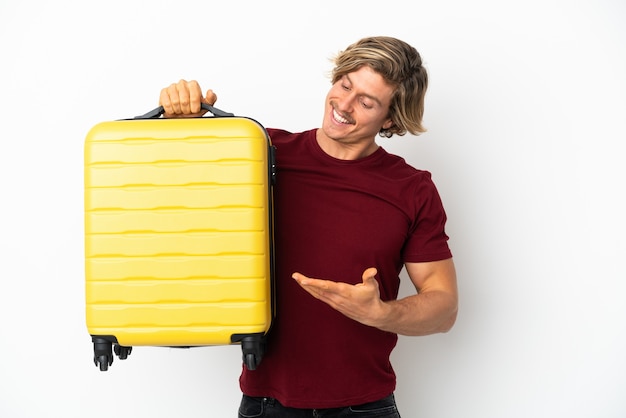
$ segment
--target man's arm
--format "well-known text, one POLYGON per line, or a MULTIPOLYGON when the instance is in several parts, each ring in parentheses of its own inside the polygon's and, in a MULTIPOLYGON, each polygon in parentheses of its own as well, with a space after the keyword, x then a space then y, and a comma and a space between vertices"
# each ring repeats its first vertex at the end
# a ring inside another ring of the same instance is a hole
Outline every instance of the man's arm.
POLYGON ((398 300, 384 301, 380 299, 379 285, 375 278, 377 272, 375 268, 369 268, 363 273, 362 282, 356 285, 310 278, 296 272, 293 277, 307 292, 350 318, 367 325, 398 334, 416 336, 445 332, 451 329, 455 322, 458 308, 458 294, 455 267, 452 259, 421 263, 406 263, 406 270, 418 293, 398 300))
POLYGON ((381 315, 381 322, 377 327, 403 335, 426 335, 449 331, 455 323, 458 309, 458 293, 455 267, 452 259, 423 263, 409 263, 405 265, 407 272, 418 293, 395 301, 387 302, 388 307, 386 315, 381 315))

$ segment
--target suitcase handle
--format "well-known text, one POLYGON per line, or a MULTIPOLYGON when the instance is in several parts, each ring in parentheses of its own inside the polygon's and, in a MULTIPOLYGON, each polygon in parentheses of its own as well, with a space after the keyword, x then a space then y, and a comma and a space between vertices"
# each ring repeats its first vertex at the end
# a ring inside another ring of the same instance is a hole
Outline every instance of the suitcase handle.
MULTIPOLYGON (((201 108, 210 112, 216 117, 231 117, 235 115, 232 113, 226 112, 206 103, 201 103, 201 108)), ((164 112, 163 106, 158 106, 158 107, 142 115, 134 117, 134 119, 151 119, 160 117, 164 112)))

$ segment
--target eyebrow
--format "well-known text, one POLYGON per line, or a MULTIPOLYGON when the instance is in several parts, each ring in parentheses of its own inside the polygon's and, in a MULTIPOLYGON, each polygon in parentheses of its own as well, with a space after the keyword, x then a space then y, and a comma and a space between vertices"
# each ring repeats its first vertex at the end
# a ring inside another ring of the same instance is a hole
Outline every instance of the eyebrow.
MULTIPOLYGON (((370 99, 374 101, 380 106, 382 107, 383 106, 381 101, 375 96, 365 93, 363 93, 359 95, 370 99)), ((350 78, 349 74, 346 74, 344 75, 351 85, 354 85, 353 81, 350 78)))

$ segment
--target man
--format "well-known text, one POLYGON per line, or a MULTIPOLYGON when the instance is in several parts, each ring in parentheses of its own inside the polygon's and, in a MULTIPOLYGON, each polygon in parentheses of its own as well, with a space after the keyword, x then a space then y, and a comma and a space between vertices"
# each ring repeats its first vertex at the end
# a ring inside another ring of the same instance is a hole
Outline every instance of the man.
MULTIPOLYGON (((243 397, 239 411, 239 417, 275 417, 352 416, 399 417, 393 396, 396 380, 389 358, 399 334, 419 336, 448 331, 456 320, 458 294, 455 270, 445 231, 446 214, 429 173, 409 166, 402 158, 389 154, 375 142, 376 135, 386 136, 421 133, 427 75, 418 52, 405 42, 387 36, 361 39, 336 56, 330 89, 326 98, 322 127, 295 134, 277 129, 268 129, 276 153, 278 181, 274 189, 277 304, 277 317, 268 338, 267 352, 257 370, 249 371, 244 366, 240 381, 243 397), (404 266, 417 293, 398 300, 399 275, 404 266)), ((203 96, 198 82, 182 80, 161 90, 160 103, 165 109, 165 117, 201 117, 200 102, 214 104, 218 97, 211 89, 203 96)))

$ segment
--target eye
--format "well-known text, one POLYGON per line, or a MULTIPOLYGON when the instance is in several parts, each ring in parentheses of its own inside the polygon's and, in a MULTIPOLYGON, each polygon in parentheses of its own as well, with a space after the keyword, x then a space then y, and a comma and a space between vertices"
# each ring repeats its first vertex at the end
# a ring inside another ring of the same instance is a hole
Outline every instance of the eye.
POLYGON ((361 101, 361 105, 366 109, 370 109, 374 106, 367 100, 363 99, 361 101))

